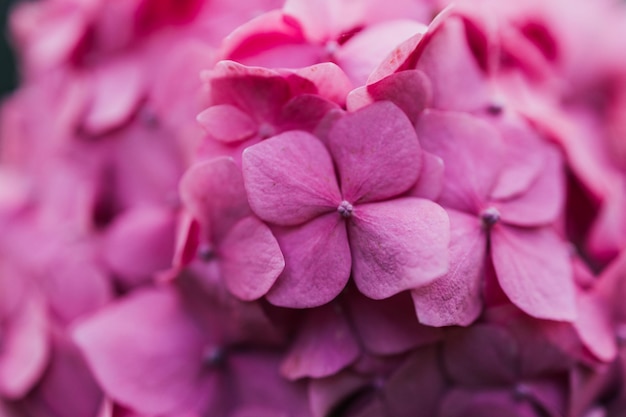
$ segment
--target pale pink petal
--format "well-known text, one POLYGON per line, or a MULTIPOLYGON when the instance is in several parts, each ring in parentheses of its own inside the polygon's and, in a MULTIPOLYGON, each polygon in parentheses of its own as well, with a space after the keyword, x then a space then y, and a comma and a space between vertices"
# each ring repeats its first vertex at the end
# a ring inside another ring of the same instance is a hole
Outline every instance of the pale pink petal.
POLYGON ((422 71, 429 77, 432 84, 433 92, 433 107, 438 109, 470 111, 485 108, 491 103, 490 86, 484 72, 480 67, 470 49, 465 30, 464 24, 460 18, 450 17, 438 29, 427 42, 415 68, 422 71))
POLYGON ((312 82, 315 86, 317 90, 317 95, 341 106, 345 104, 346 98, 353 87, 352 83, 343 70, 334 63, 328 62, 322 63, 294 70, 294 74, 312 82))
POLYGON ((544 149, 545 154, 544 164, 541 170, 524 192, 517 196, 506 200, 494 201, 494 206, 498 208, 502 221, 519 226, 536 226, 545 225, 556 221, 563 208, 565 201, 565 174, 561 159, 556 150, 552 149, 544 149))
POLYGON ((97 380, 108 395, 121 404, 148 415, 172 413, 197 404, 209 388, 198 375, 201 370, 205 340, 195 322, 182 310, 181 301, 170 287, 138 292, 116 304, 110 306, 78 325, 75 330, 74 336, 97 380))
POLYGON ((451 230, 450 247, 450 268, 446 274, 438 278, 431 283, 415 289, 411 292, 419 321, 424 324, 432 326, 440 326, 457 325, 466 326, 472 323, 480 314, 483 303, 482 298, 483 276, 487 243, 487 237, 483 231, 479 219, 454 210, 448 210, 451 230))
POLYGON ((331 213, 317 218, 308 223, 294 228, 274 229, 275 234, 285 259, 285 268, 283 272, 267 295, 267 299, 273 304, 280 306, 296 308, 311 307, 322 305, 333 299, 342 291, 349 279, 351 262, 350 251, 346 229, 343 219, 337 213, 331 213))
MULTIPOLYGON (((16 399, 21 397, 29 391, 41 377, 45 369, 49 356, 49 338, 45 307, 40 298, 25 294, 26 298, 22 297, 21 304, 14 317, 1 317, 2 321, 0 329, 2 335, 0 357, 0 392, 4 397, 16 399)), ((22 279, 25 277, 11 276, 10 279, 22 279)))
POLYGON ((427 151, 443 159, 444 165, 444 187, 439 200, 444 206, 471 213, 476 213, 481 209, 497 179, 500 172, 504 151, 503 144, 498 132, 490 125, 484 121, 472 116, 460 113, 433 111, 426 111, 418 121, 417 132, 423 147, 427 151))
POLYGON ((220 261, 223 278, 229 290, 240 299, 248 301, 256 299, 264 295, 271 287, 284 268, 285 262, 283 256, 276 240, 267 226, 259 220, 251 216, 241 220, 229 231, 220 245, 219 250, 220 261))
POLYGON ((346 316, 337 305, 332 303, 309 312, 304 322, 298 329, 298 336, 285 357, 281 367, 281 373, 286 377, 292 380, 305 377, 320 378, 333 375, 349 365, 356 360, 360 353, 360 348, 346 316))
POLYGON ((428 200, 413 198, 406 198, 357 206, 348 226, 353 263, 353 276, 357 286, 362 293, 370 298, 379 299, 387 298, 402 291, 428 284, 448 271, 449 261, 450 222, 447 213, 438 205, 428 200))
POLYGON ((574 326, 583 343, 596 357, 603 361, 608 362, 612 361, 617 354, 617 348, 615 336, 611 321, 610 310, 605 301, 593 291, 589 291, 577 290, 577 306, 579 313, 577 320, 574 322, 574 326))
POLYGON ((337 165, 344 199, 353 204, 382 200, 401 194, 414 185, 418 177, 421 166, 421 148, 414 129, 406 115, 396 106, 389 102, 378 102, 338 120, 329 133, 328 141, 331 152, 337 165))
POLYGON ((338 64, 346 73, 355 85, 365 85, 370 75, 381 61, 400 44, 423 29, 423 24, 410 20, 397 19, 378 23, 367 27, 355 35, 339 48, 335 54, 335 59, 338 64))
POLYGON ((144 85, 138 64, 128 57, 104 66, 95 73, 93 81, 93 100, 84 121, 84 127, 89 133, 100 134, 117 127, 122 123, 130 119, 143 96, 144 85))
POLYGON ((428 28, 424 25, 420 32, 403 42, 388 55, 372 73, 368 79, 367 84, 373 84, 394 73, 409 69, 410 65, 408 65, 410 61, 415 59, 416 48, 421 42, 428 28))
POLYGON ((435 201, 437 200, 443 189, 444 183, 444 173, 445 169, 443 161, 440 157, 434 155, 428 152, 422 152, 422 168, 417 182, 414 187, 410 190, 409 194, 412 196, 423 198, 435 201))
POLYGON ((205 229, 205 233, 215 242, 221 240, 226 232, 240 219, 250 214, 250 209, 247 202, 241 172, 232 159, 225 157, 215 159, 198 163, 189 168, 180 181, 180 197, 185 207, 199 222, 205 229))
POLYGON ((197 116, 197 120, 212 138, 226 143, 242 141, 256 134, 258 129, 256 124, 248 115, 232 105, 225 104, 212 106, 202 112, 197 116))
POLYGON ((370 97, 376 101, 387 100, 391 101, 403 110, 412 122, 415 123, 422 112, 429 105, 432 96, 430 82, 426 76, 421 72, 416 70, 408 70, 395 73, 376 82, 367 86, 367 91, 370 97))
POLYGON ((320 140, 310 134, 299 131, 291 131, 279 135, 244 150, 242 162, 245 185, 252 210, 263 220, 280 225, 296 225, 307 221, 323 213, 335 210, 342 203, 330 155, 320 140))
POLYGON ((567 245, 549 228, 526 230, 497 224, 491 233, 491 245, 492 257, 499 284, 505 293, 514 304, 531 316, 550 320, 573 321, 577 315, 573 274, 567 245))

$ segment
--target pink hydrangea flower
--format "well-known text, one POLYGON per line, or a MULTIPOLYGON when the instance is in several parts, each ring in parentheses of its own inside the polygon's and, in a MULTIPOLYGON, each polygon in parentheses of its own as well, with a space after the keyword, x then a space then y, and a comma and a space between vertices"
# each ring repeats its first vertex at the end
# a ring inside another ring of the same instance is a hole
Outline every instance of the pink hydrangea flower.
POLYGON ((421 148, 412 125, 400 110, 392 104, 381 102, 339 119, 330 130, 326 139, 328 148, 318 138, 301 131, 287 132, 246 149, 243 155, 243 174, 251 208, 262 220, 280 227, 273 229, 285 258, 285 269, 266 298, 274 304, 293 307, 310 307, 324 304, 337 296, 346 284, 351 274, 360 291, 371 298, 382 299, 427 283, 446 272, 448 265, 449 222, 446 214, 439 206, 428 200, 402 196, 418 179, 421 163, 421 148))

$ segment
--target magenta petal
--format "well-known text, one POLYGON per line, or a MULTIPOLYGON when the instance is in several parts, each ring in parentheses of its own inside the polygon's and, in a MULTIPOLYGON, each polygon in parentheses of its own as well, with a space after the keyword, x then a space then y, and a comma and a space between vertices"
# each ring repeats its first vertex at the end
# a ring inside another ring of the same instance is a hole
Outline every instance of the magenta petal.
POLYGON ((207 388, 198 377, 201 369, 204 340, 195 323, 181 308, 180 300, 170 288, 135 293, 121 302, 112 305, 79 324, 75 331, 74 336, 96 378, 106 393, 117 402, 149 415, 175 412, 198 402, 207 388))
POLYGON ((360 348, 355 338, 350 325, 346 317, 336 305, 330 304, 309 312, 305 322, 298 330, 298 335, 295 342, 286 356, 281 368, 281 374, 290 379, 296 379, 304 377, 320 378, 330 376, 338 372, 356 360, 360 353, 360 348))
POLYGON ((264 295, 271 287, 284 268, 285 262, 277 242, 270 230, 264 223, 254 217, 246 217, 237 223, 228 233, 219 248, 222 274, 228 288, 233 294, 243 300, 254 300, 264 295))
POLYGON ((503 144, 498 131, 484 121, 472 116, 459 113, 432 111, 426 111, 418 121, 417 132, 423 147, 427 151, 443 159, 444 165, 444 187, 439 200, 445 207, 473 213, 480 209, 498 179, 504 154, 503 144))
POLYGON ((440 329, 419 325, 410 298, 406 292, 383 301, 374 301, 355 292, 348 300, 354 328, 358 334, 365 349, 372 354, 385 355, 401 353, 422 345, 430 344, 438 340, 441 336, 440 329))
POLYGON ((353 276, 357 286, 362 293, 370 298, 379 299, 387 298, 400 292, 427 284, 448 271, 449 259, 450 224, 448 216, 444 209, 432 201, 415 198, 403 198, 384 202, 361 205, 355 208, 349 227, 350 244, 353 260, 353 276))
POLYGON ((351 203, 368 202, 383 200, 403 193, 416 183, 421 167, 421 149, 413 126, 405 114, 396 106, 389 102, 377 102, 337 121, 330 131, 328 139, 329 147, 337 165, 344 199, 351 203))
POLYGON ((502 225, 493 229, 491 233, 491 247, 494 266, 500 286, 511 301, 526 313, 534 317, 553 320, 572 321, 577 317, 573 272, 567 246, 550 228, 528 230, 502 225))
POLYGON ((286 307, 299 308, 323 305, 336 297, 346 285, 350 275, 351 258, 345 224, 339 215, 334 213, 319 217, 298 227, 274 230, 285 260, 285 268, 283 272, 267 295, 267 299, 273 304, 286 307))
POLYGON ((450 251, 450 268, 446 274, 427 285, 411 290, 418 318, 421 323, 434 326, 460 325, 465 326, 471 324, 478 316, 483 308, 482 295, 483 275, 487 242, 486 236, 483 231, 479 220, 474 216, 470 216, 454 210, 448 210, 451 228, 450 251))
POLYGON ((222 157, 208 161, 204 161, 194 165, 183 175, 179 185, 181 199, 186 208, 200 223, 204 228, 208 228, 208 234, 215 240, 220 240, 233 225, 242 218, 249 215, 250 211, 247 201, 241 173, 239 169, 231 158, 222 157))
POLYGON ((323 213, 336 210, 341 202, 341 198, 337 184, 331 157, 321 141, 314 136, 300 131, 291 131, 279 135, 248 148, 244 151, 242 160, 244 180, 251 208, 261 219, 278 225, 289 226, 303 223, 323 213))
POLYGON ((197 120, 212 138, 227 143, 241 141, 254 135, 257 131, 257 125, 248 115, 240 110, 236 107, 225 104, 212 106, 202 112, 197 116, 197 120))
POLYGON ((314 417, 326 417, 330 415, 331 411, 352 394, 367 386, 369 382, 368 378, 359 374, 346 371, 326 378, 320 379, 312 379, 309 384, 309 399, 311 406, 311 410, 314 417))

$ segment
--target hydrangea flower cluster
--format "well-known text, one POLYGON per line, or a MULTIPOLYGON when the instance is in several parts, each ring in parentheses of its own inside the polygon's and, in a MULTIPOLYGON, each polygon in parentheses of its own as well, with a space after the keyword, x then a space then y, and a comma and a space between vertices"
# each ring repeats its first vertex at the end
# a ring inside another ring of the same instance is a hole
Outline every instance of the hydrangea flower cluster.
POLYGON ((626 409, 626 8, 618 1, 529 0, 521 3, 492 0, 319 0, 44 0, 22 3, 11 13, 11 34, 20 58, 22 85, 0 107, 0 417, 623 417, 626 409))

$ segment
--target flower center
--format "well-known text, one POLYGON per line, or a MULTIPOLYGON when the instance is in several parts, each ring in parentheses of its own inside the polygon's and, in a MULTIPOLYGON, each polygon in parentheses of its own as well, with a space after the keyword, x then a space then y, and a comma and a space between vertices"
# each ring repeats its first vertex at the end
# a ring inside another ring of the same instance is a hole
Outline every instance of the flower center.
POLYGON ((353 205, 348 202, 344 200, 340 204, 337 209, 338 213, 344 218, 348 218, 352 216, 354 209, 353 205))
POLYGON ((206 262, 210 261, 215 258, 215 253, 212 248, 206 245, 205 245, 198 247, 197 257, 201 260, 206 262))
POLYGON ((498 210, 494 207, 489 207, 483 211, 480 215, 483 225, 487 228, 492 228, 495 224, 499 222, 500 218, 500 214, 498 210))

